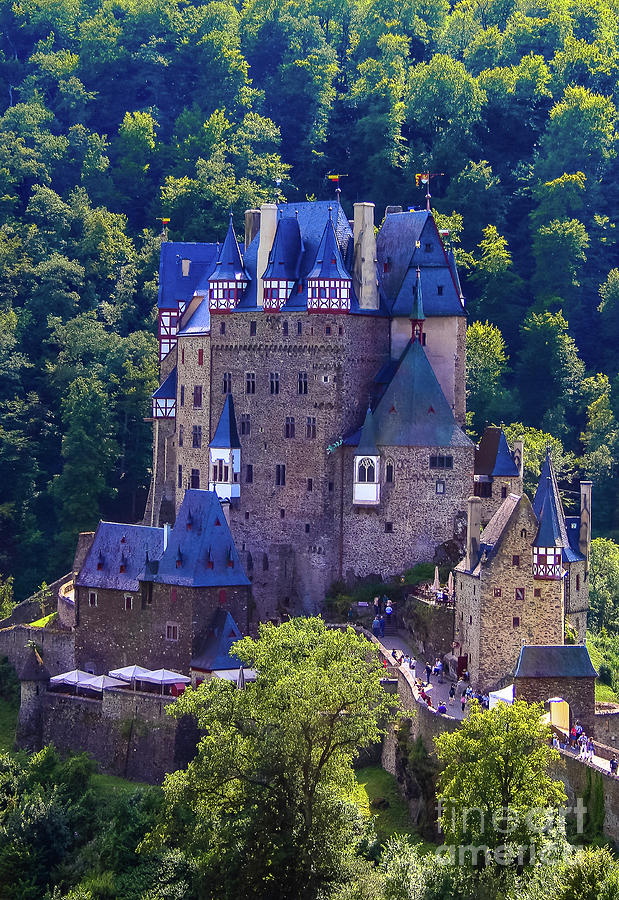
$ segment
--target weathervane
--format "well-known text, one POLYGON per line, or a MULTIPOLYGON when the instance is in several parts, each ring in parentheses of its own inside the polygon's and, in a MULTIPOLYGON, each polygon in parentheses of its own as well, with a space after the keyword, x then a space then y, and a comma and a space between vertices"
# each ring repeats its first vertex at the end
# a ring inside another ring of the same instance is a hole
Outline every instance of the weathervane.
POLYGON ((156 219, 162 223, 162 230, 161 234, 162 240, 167 242, 168 238, 168 227, 170 223, 170 218, 168 217, 158 218, 156 219))
POLYGON ((348 174, 328 174, 327 177, 328 180, 335 183, 337 185, 335 193, 336 193, 336 198, 338 202, 340 201, 341 189, 339 186, 339 182, 341 178, 348 177, 348 174))

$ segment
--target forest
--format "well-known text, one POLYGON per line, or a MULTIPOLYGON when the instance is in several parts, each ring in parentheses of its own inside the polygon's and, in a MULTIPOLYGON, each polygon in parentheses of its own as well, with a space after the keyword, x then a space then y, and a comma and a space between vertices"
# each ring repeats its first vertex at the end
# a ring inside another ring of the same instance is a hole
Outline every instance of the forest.
POLYGON ((619 77, 618 0, 390 0, 258 0, 209 2, 164 0, 0 0, 0 84, 0 573, 13 580, 16 600, 69 568, 77 531, 91 529, 100 518, 139 521, 143 511, 151 460, 149 396, 157 382, 155 314, 161 219, 170 217, 170 239, 213 240, 220 237, 230 208, 241 233, 243 210, 269 200, 334 196, 329 174, 341 174, 342 204, 350 214, 354 200, 374 200, 379 223, 386 204, 421 205, 425 196, 414 175, 430 171, 433 207, 458 257, 469 313, 468 354, 469 428, 477 436, 487 421, 505 422, 510 437, 527 434, 527 484, 532 484, 549 435, 568 499, 574 475, 595 479, 595 530, 609 539, 619 534, 619 499, 614 475, 619 446, 619 264, 614 213, 618 204, 617 111, 612 98, 619 77))

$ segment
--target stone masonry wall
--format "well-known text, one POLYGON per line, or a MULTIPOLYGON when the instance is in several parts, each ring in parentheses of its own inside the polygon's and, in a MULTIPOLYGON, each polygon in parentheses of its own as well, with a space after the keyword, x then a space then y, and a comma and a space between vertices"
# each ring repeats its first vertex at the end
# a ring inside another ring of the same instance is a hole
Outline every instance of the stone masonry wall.
POLYGON ((57 631, 45 628, 32 628, 25 625, 18 625, 7 628, 0 629, 0 658, 6 656, 17 671, 20 669, 26 646, 29 641, 34 641, 40 652, 46 667, 52 676, 75 668, 75 653, 74 634, 70 631, 57 631))
POLYGON ((586 573, 586 561, 582 560, 568 564, 568 573, 565 579, 566 607, 566 618, 576 631, 578 642, 584 642, 586 638, 587 616, 589 605, 589 582, 586 573))
POLYGON ((580 721, 587 735, 595 735, 595 731, 597 719, 595 715, 595 678, 516 678, 514 682, 515 686, 515 699, 523 699, 530 703, 537 702, 544 702, 553 697, 560 697, 568 703, 570 708, 570 728, 576 721, 580 721))
POLYGON ((523 494, 523 486, 521 478, 513 478, 497 476, 492 479, 492 497, 481 497, 481 522, 484 527, 487 524, 509 494, 513 493, 519 496, 523 494))

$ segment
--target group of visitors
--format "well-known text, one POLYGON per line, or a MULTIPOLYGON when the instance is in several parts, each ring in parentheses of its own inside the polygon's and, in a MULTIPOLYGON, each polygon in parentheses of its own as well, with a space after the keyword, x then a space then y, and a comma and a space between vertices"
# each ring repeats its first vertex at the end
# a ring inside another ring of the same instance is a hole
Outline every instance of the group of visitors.
POLYGON ((385 594, 381 599, 377 595, 373 600, 374 618, 372 624, 372 632, 376 638, 380 638, 384 637, 386 623, 390 622, 394 614, 393 606, 389 598, 385 594))
MULTIPOLYGON (((570 730, 569 735, 565 741, 562 741, 556 733, 553 734, 552 743, 554 748, 564 750, 568 748, 578 752, 578 759, 588 763, 593 764, 595 755, 595 742, 591 736, 587 736, 580 722, 577 720, 570 730)), ((619 769, 619 761, 614 752, 609 761, 609 770, 612 777, 618 777, 619 769)))

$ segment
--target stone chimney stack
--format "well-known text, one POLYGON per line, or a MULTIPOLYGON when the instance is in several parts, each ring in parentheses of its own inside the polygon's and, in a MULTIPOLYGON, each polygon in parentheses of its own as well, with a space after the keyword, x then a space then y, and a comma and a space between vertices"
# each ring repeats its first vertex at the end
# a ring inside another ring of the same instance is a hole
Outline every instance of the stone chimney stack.
POLYGON ((374 232, 374 203, 354 203, 354 253, 353 284, 361 309, 378 309, 379 303, 376 269, 376 240, 374 232))
POLYGON ((579 550, 586 560, 585 567, 585 573, 588 577, 591 537, 591 514, 592 492, 592 482, 588 481, 580 481, 580 520, 579 543, 579 550))
POLYGON ((262 276, 267 266, 269 254, 272 247, 277 225, 277 204, 262 204, 260 211, 260 236, 257 257, 257 305, 260 309, 263 305, 263 285, 262 276))
POLYGON ((524 478, 523 477, 524 455, 524 438, 514 441, 513 451, 514 461, 518 469, 520 479, 524 478))
POLYGON ((244 239, 245 251, 247 249, 260 229, 260 210, 254 209, 245 210, 245 241, 244 239))
POLYGON ((467 529, 466 552, 465 562, 467 571, 472 571, 478 563, 479 558, 481 523, 481 499, 472 495, 467 502, 467 529))

